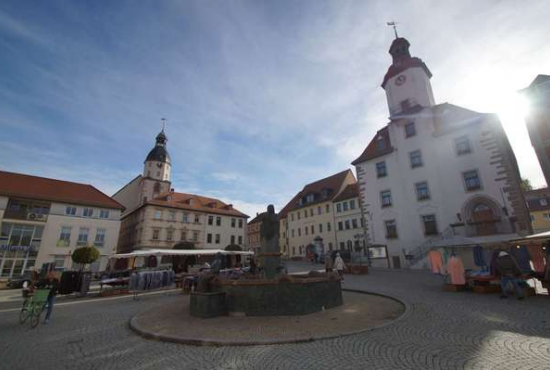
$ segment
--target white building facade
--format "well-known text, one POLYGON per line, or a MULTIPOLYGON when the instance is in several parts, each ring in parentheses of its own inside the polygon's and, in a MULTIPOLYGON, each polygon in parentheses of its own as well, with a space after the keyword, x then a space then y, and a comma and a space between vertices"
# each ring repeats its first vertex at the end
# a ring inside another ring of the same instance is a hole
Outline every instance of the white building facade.
POLYGON ((78 247, 94 245, 100 252, 100 259, 91 266, 92 271, 102 270, 106 267, 108 256, 115 252, 120 226, 120 217, 123 207, 112 199, 90 185, 80 184, 0 171, 0 278, 5 279, 19 275, 35 266, 39 268, 43 263, 55 262, 58 269, 72 269, 71 253, 78 247))
POLYGON ((386 246, 392 267, 426 267, 425 257, 431 240, 440 238, 479 237, 501 237, 531 233, 529 217, 520 186, 520 176, 515 157, 497 115, 479 113, 446 103, 436 105, 430 83, 431 73, 421 60, 410 56, 408 40, 397 38, 389 49, 393 60, 382 85, 386 92, 391 121, 378 132, 361 155, 353 163, 356 167, 364 213, 369 223, 369 244, 386 246))

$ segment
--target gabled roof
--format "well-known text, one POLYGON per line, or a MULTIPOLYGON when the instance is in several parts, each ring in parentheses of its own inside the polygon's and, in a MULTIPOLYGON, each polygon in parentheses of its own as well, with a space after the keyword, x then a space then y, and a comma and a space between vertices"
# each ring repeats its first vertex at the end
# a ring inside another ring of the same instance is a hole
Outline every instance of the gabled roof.
POLYGON ((259 223, 262 222, 265 217, 267 214, 267 212, 263 212, 258 214, 257 215, 255 218, 248 222, 249 226, 251 224, 259 223))
POLYGON ((227 204, 218 199, 192 194, 172 192, 166 192, 151 200, 147 201, 142 207, 146 205, 154 205, 196 211, 200 211, 205 213, 209 213, 232 216, 248 218, 249 216, 235 209, 231 204, 227 204))
POLYGON ((520 94, 521 93, 529 92, 533 87, 550 80, 550 76, 549 75, 539 74, 531 83, 529 86, 523 89, 519 90, 520 94))
POLYGON ((394 151, 391 142, 388 129, 388 126, 386 126, 377 132, 377 133, 368 145, 360 156, 352 162, 353 166, 369 160, 388 154, 394 151), (379 149, 377 142, 379 137, 381 137, 384 139, 385 143, 384 149, 379 149))
POLYGON ((304 188, 297 194, 291 200, 279 213, 279 219, 285 218, 289 211, 306 206, 310 206, 317 203, 333 200, 348 175, 352 172, 349 169, 325 178, 311 183, 304 186, 304 188), (326 197, 318 197, 315 201, 301 205, 299 205, 299 200, 309 194, 316 194, 321 195, 324 190, 328 190, 326 197))
POLYGON ((115 209, 125 209, 122 205, 93 186, 89 185, 23 174, 0 171, 0 195, 64 203, 101 207, 115 209))
POLYGON ((359 187, 357 183, 353 184, 347 185, 345 189, 333 199, 333 202, 337 202, 359 197, 359 187))

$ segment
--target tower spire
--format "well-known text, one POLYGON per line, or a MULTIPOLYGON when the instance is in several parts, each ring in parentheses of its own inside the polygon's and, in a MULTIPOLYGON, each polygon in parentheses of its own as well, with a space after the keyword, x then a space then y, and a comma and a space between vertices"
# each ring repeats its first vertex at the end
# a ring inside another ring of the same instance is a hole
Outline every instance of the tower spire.
POLYGON ((387 22, 387 26, 389 26, 393 27, 394 32, 396 40, 399 37, 397 31, 397 25, 398 23, 394 21, 390 21, 392 22, 387 22))
POLYGON ((162 126, 162 131, 164 131, 166 122, 167 119, 165 118, 161 118, 162 126))

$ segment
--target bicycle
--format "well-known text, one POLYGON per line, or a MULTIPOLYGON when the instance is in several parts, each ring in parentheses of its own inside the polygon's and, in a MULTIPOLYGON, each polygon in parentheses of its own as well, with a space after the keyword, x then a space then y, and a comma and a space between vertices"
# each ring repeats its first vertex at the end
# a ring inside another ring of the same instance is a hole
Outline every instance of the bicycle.
POLYGON ((39 324, 41 315, 46 305, 50 289, 37 289, 27 303, 21 310, 19 316, 19 324, 25 324, 26 320, 30 318, 30 322, 31 328, 35 328, 39 324))

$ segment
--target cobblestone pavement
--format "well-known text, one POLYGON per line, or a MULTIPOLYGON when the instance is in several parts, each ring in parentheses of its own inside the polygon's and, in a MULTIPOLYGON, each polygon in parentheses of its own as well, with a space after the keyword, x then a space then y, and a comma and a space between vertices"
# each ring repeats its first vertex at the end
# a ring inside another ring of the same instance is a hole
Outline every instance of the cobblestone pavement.
POLYGON ((160 303, 170 304, 176 297, 164 294, 144 297, 137 302, 130 299, 95 300, 56 307, 51 323, 31 330, 28 325, 20 326, 17 322, 17 311, 0 312, 0 369, 153 369, 426 369, 550 369, 550 298, 546 296, 518 301, 514 299, 500 300, 497 295, 485 295, 442 292, 440 279, 423 272, 389 271, 377 270, 367 276, 347 276, 344 287, 383 293, 399 298, 409 305, 404 316, 393 324, 361 334, 300 344, 242 347, 198 347, 158 342, 144 339, 128 330, 128 321, 131 316, 160 303))

